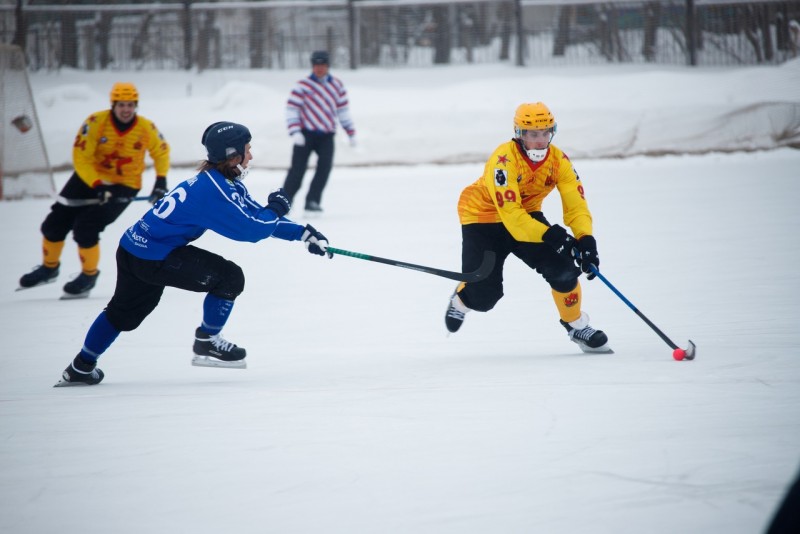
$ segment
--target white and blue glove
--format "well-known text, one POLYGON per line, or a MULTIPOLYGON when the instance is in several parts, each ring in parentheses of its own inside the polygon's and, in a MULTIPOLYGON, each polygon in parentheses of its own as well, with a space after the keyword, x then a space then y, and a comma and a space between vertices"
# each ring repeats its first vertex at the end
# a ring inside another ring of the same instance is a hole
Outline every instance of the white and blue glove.
POLYGON ((328 242, 326 237, 312 226, 307 224, 303 233, 301 239, 306 245, 308 251, 313 254, 323 256, 327 255, 330 258, 334 257, 332 253, 327 251, 328 246, 328 242))

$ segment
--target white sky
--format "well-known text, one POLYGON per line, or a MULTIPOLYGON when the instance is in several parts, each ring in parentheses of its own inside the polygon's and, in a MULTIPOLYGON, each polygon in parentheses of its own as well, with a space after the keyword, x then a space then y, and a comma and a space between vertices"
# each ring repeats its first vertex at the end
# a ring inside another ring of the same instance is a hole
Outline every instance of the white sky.
MULTIPOLYGON (((599 280, 583 281, 584 308, 609 336, 614 355, 584 355, 566 338, 545 282, 512 258, 505 266, 505 298, 488 314, 470 313, 461 332, 447 337, 442 318, 454 283, 433 276, 341 256, 329 261, 307 254, 301 245, 272 239, 258 244, 235 243, 209 233, 196 243, 242 265, 248 280, 224 334, 248 350, 248 370, 191 368, 191 344, 204 296, 168 289, 159 307, 136 332, 124 333, 100 361, 107 379, 97 388, 51 388, 81 346, 86 330, 114 292, 114 243, 148 206, 134 203, 103 235, 99 285, 85 301, 58 301, 63 283, 80 271, 73 241, 67 241, 58 284, 14 293, 19 276, 41 261, 39 226, 51 202, 45 199, 0 203, 0 250, 7 251, 0 272, 0 321, 5 327, 0 386, 0 532, 464 533, 762 532, 800 461, 800 365, 796 351, 800 248, 798 210, 800 151, 778 147, 798 138, 798 62, 779 67, 715 70, 617 68, 524 70, 508 67, 338 72, 349 87, 360 144, 354 151, 340 138, 336 166, 324 198, 325 215, 312 222, 339 248, 455 270, 460 267, 460 232, 455 210, 459 191, 477 177, 488 154, 511 135, 512 110, 522 101, 544 100, 560 122, 555 142, 571 155, 587 189, 604 274, 678 345, 694 340, 699 352, 695 362, 672 361, 670 349, 599 280), (699 152, 709 149, 736 153, 597 159, 602 156, 664 151, 699 152), (748 146, 774 150, 741 153, 748 146)), ((200 134, 211 121, 235 119, 252 127, 256 160, 246 183, 258 199, 283 183, 291 145, 283 126, 283 104, 293 82, 306 71, 201 73, 35 73, 31 81, 52 162, 68 164, 72 138, 86 115, 105 106, 112 82, 125 79, 139 84, 142 114, 157 121, 180 164, 201 159, 200 134)), ((554 198, 544 207, 551 222, 560 222, 560 204, 554 198)), ((169 175, 171 186, 193 173, 177 167, 169 175)))

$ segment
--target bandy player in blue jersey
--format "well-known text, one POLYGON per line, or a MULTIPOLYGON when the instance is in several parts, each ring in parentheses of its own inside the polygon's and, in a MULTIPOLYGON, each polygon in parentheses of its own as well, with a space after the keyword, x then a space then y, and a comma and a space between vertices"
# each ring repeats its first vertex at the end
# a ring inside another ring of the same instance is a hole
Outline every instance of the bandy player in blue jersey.
POLYGON ((207 294, 204 301, 202 321, 195 333, 193 366, 245 368, 246 350, 223 338, 220 333, 229 317, 236 298, 244 289, 244 275, 242 269, 232 261, 189 244, 209 230, 236 241, 256 242, 271 237, 292 241, 304 241, 312 254, 333 257, 327 252, 328 240, 311 226, 298 224, 284 217, 290 208, 289 198, 281 188, 270 194, 264 207, 251 197, 242 180, 246 176, 252 156, 250 150, 251 133, 244 125, 228 122, 218 122, 209 126, 201 137, 208 158, 201 164, 198 174, 176 186, 122 236, 116 255, 117 279, 114 295, 90 327, 81 350, 64 371, 58 386, 99 384, 105 376, 97 366, 97 360, 110 346, 121 332, 135 330, 156 307, 166 286, 207 294))

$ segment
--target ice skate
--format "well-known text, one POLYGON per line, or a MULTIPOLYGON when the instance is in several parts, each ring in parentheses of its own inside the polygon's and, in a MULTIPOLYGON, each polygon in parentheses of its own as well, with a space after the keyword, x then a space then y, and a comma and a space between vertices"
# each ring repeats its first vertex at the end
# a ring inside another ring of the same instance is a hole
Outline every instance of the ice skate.
POLYGON ((87 363, 78 355, 63 372, 61 380, 53 386, 56 387, 63 387, 78 386, 97 385, 103 380, 104 374, 101 370, 96 368, 96 363, 87 363))
POLYGON ((81 273, 73 280, 65 284, 63 288, 64 292, 60 300, 87 298, 90 292, 95 286, 100 271, 98 271, 93 275, 86 275, 85 273, 81 273))
POLYGON ((582 312, 580 317, 576 320, 568 323, 562 320, 560 321, 567 331, 570 339, 577 344, 584 353, 614 353, 608 344, 608 339, 606 334, 600 330, 596 330, 589 325, 589 316, 582 312))
POLYGON ((465 314, 470 310, 463 303, 456 292, 454 292, 450 300, 445 317, 445 324, 447 329, 450 333, 454 333, 458 331, 463 323, 465 318, 465 314))
POLYGON ((195 355, 192 360, 192 365, 204 367, 218 367, 240 369, 246 369, 246 351, 233 343, 226 340, 219 334, 213 335, 203 332, 199 327, 195 334, 195 339, 193 349, 195 355))
POLYGON ((306 217, 313 218, 318 218, 323 214, 323 210, 318 202, 310 201, 306 203, 304 212, 306 217))
POLYGON ((20 278, 18 291, 55 282, 59 274, 60 263, 52 268, 42 265, 38 266, 32 271, 24 275, 20 278))

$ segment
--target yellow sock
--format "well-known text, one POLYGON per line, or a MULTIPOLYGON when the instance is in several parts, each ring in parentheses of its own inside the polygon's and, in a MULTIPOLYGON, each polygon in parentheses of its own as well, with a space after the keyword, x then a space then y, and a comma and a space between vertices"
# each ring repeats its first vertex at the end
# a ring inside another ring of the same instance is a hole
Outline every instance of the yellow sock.
POLYGON ((571 292, 563 293, 552 290, 552 294, 561 319, 566 322, 571 322, 577 320, 581 315, 581 287, 579 282, 571 292))
POLYGON ((100 251, 99 243, 89 248, 79 248, 79 255, 82 266, 82 272, 87 275, 93 275, 97 274, 99 261, 100 251))
POLYGON ((60 264, 60 256, 65 243, 64 241, 56 242, 52 242, 43 237, 43 266, 50 268, 54 268, 60 264))

